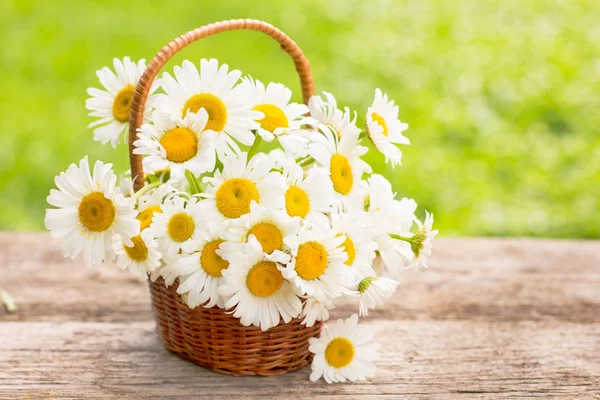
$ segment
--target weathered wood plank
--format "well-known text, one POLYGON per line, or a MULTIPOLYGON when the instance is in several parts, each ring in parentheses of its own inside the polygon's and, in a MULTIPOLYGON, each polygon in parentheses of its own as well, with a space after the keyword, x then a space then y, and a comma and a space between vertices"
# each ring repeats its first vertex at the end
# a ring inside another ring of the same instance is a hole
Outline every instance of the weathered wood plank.
MULTIPOLYGON (((276 378, 231 378, 206 371, 167 352, 154 333, 146 283, 114 267, 90 269, 81 266, 81 262, 62 259, 58 243, 45 234, 22 234, 0 233, 0 286, 13 296, 20 309, 13 315, 0 308, 0 399, 29 398, 220 398, 224 397, 261 398, 324 398, 333 396, 346 399, 395 398, 417 399, 442 398, 580 398, 600 399, 600 241, 580 241, 504 239, 444 239, 438 241, 430 271, 405 272, 398 294, 383 308, 373 311, 367 321, 377 332, 377 340, 385 345, 378 378, 366 383, 335 385, 308 382, 308 369, 276 378)), ((336 316, 345 316, 355 309, 355 304, 345 303, 335 312, 336 316)))
MULTIPOLYGON (((373 311, 373 317, 390 319, 505 320, 560 320, 572 322, 598 322, 600 275, 600 241, 582 241, 500 239, 447 239, 438 241, 430 270, 405 272, 397 295, 382 309, 373 311)), ((0 320, 21 321, 60 321, 65 320, 117 322, 122 321, 145 321, 151 318, 146 284, 141 280, 115 267, 86 268, 77 260, 65 260, 60 253, 59 243, 45 234, 4 234, 0 235, 0 284, 12 294, 19 306, 19 312, 11 315, 0 309, 0 320)), ((342 314, 355 308, 343 307, 342 314)))
POLYGON ((455 398, 463 394, 467 399, 482 395, 494 398, 594 398, 600 387, 599 338, 600 324, 579 324, 556 322, 500 322, 496 323, 463 321, 386 321, 377 319, 370 322, 377 333, 377 339, 385 345, 378 378, 365 383, 328 385, 323 382, 312 383, 308 381, 309 369, 272 378, 230 377, 210 372, 170 354, 161 346, 150 322, 120 323, 83 323, 17 322, 0 324, 0 361, 3 371, 0 375, 0 394, 10 395, 21 391, 35 393, 47 391, 55 398, 129 398, 143 399, 164 398, 218 398, 241 396, 246 399, 285 398, 324 398, 332 396, 347 399, 375 398, 379 393, 393 399, 405 394, 410 399, 441 398, 455 398))

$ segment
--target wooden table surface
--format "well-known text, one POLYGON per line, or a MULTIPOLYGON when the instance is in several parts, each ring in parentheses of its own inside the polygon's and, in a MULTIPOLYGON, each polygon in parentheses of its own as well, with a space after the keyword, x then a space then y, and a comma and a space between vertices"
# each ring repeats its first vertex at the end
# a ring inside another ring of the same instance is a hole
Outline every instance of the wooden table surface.
MULTIPOLYGON (((0 310, 0 399, 60 399, 67 398, 162 399, 231 398, 254 399, 436 399, 475 398, 498 399, 549 398, 572 399, 600 399, 600 242, 516 239, 438 239, 429 271, 407 271, 394 298, 362 320, 376 331, 376 340, 383 345, 377 377, 365 383, 327 385, 322 381, 314 383, 308 380, 310 367, 275 378, 233 377, 213 373, 181 359, 166 350, 155 333, 146 283, 115 267, 85 268, 80 261, 63 260, 59 243, 45 233, 27 234, 0 233, 0 285, 14 297, 19 310, 12 314, 0 310)), ((356 305, 346 304, 335 310, 334 317, 350 315, 356 305)))

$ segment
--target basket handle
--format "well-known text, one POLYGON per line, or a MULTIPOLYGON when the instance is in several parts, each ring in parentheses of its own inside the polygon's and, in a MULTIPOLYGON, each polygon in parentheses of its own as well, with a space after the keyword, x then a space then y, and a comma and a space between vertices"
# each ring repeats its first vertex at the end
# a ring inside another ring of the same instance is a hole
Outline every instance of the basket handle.
POLYGON ((151 85, 162 67, 172 56, 189 44, 202 38, 218 33, 231 30, 253 30, 265 33, 281 44, 282 49, 292 57, 301 82, 302 93, 304 102, 307 103, 309 99, 314 93, 313 79, 309 63, 301 50, 295 42, 274 26, 262 21, 250 19, 240 19, 236 20, 227 20, 203 26, 188 32, 175 39, 161 49, 151 61, 143 73, 135 90, 131 103, 129 123, 129 156, 131 168, 131 174, 134 179, 134 191, 140 190, 144 185, 144 178, 142 162, 142 156, 134 153, 134 143, 137 138, 137 132, 143 121, 144 110, 151 85))

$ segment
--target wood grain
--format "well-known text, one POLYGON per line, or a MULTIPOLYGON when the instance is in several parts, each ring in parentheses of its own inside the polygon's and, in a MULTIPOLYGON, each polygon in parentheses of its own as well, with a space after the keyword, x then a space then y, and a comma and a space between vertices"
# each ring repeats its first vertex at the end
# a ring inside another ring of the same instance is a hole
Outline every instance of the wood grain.
MULTIPOLYGON (((366 383, 328 385, 308 382, 309 368, 274 378, 244 378, 225 376, 204 370, 166 351, 154 332, 147 283, 111 266, 89 270, 81 262, 62 259, 59 243, 45 234, 25 234, 1 233, 0 238, 0 286, 13 296, 19 308, 14 315, 0 309, 0 399, 86 399, 90 398, 139 399, 173 398, 316 399, 332 398, 347 399, 473 399, 535 398, 600 399, 600 242, 516 239, 442 239, 437 242, 430 270, 405 273, 397 294, 383 308, 373 311, 363 322, 374 328, 383 347, 378 377, 366 383)), ((356 310, 356 304, 344 303, 335 312, 334 317, 343 317, 356 310)))

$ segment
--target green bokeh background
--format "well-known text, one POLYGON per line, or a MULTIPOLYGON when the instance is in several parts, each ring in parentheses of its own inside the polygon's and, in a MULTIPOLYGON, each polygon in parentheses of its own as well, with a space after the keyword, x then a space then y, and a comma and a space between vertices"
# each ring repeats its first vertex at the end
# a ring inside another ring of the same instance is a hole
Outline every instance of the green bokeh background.
MULTIPOLYGON (((94 70, 111 63, 113 57, 150 58, 173 37, 207 23, 230 18, 258 18, 278 26, 296 40, 311 62, 317 89, 333 92, 341 103, 364 114, 378 86, 399 103, 401 119, 411 125, 406 134, 413 143, 404 149, 403 166, 392 170, 374 151, 369 157, 376 170, 389 178, 400 195, 416 198, 421 216, 425 208, 435 213, 437 226, 444 235, 474 235, 576 237, 599 237, 600 180, 600 1, 538 1, 534 0, 378 1, 196 1, 185 0, 153 1, 46 1, 4 0, 0 4, 0 230, 42 230, 45 200, 55 175, 87 154, 94 160, 113 161, 118 172, 127 168, 126 146, 113 149, 94 142, 86 124, 92 121, 85 109, 86 88, 98 85, 94 70)), ((300 101, 298 82, 290 60, 269 37, 255 32, 229 32, 194 43, 168 64, 167 69, 186 58, 196 61, 203 57, 213 57, 264 81, 279 81, 294 89, 300 101)))

